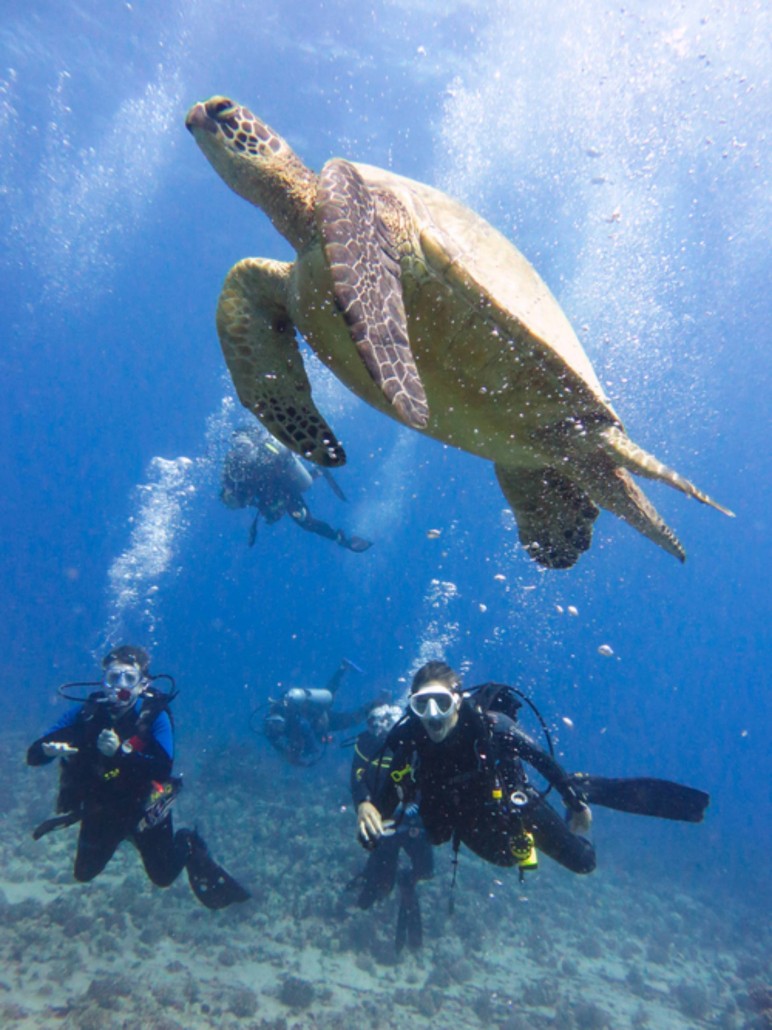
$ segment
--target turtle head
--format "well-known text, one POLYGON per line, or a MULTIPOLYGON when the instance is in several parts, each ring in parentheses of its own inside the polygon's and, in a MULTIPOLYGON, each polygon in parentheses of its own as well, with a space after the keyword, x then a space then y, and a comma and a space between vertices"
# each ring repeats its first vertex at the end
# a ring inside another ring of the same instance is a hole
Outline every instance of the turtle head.
POLYGON ((186 116, 186 126, 212 165, 229 186, 250 201, 250 187, 257 177, 262 176, 274 161, 292 153, 288 145, 283 139, 248 110, 223 96, 217 96, 194 105, 186 116))
POLYGON ((186 116, 186 126, 208 155, 213 144, 222 149, 254 158, 267 158, 289 148, 284 140, 246 108, 223 96, 215 96, 204 102, 195 103, 186 116))
POLYGON ((290 224, 297 219, 305 220, 303 209, 312 205, 316 187, 316 177, 299 159, 285 140, 249 110, 226 97, 218 95, 192 106, 186 117, 186 126, 209 161, 224 181, 240 196, 266 211, 283 234, 291 239, 295 234, 292 225, 284 224, 288 215, 290 224))

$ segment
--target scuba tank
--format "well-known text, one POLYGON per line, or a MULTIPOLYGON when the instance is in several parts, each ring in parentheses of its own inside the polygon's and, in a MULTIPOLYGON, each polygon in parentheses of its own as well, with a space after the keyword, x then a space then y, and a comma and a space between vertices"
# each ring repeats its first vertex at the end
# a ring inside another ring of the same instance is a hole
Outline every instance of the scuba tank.
POLYGON ((297 456, 279 441, 271 437, 266 437, 262 442, 263 453, 267 452, 270 456, 269 462, 281 461, 283 466, 281 474, 287 486, 296 490, 301 493, 306 491, 313 483, 313 476, 297 456))
POLYGON ((286 462, 286 467, 287 479, 291 485, 301 493, 306 491, 313 484, 313 477, 307 468, 303 465, 298 457, 293 454, 290 461, 286 462))
POLYGON ((288 690, 284 697, 284 702, 291 706, 303 707, 307 711, 311 711, 320 713, 330 708, 333 703, 333 695, 331 691, 324 689, 295 688, 288 690))

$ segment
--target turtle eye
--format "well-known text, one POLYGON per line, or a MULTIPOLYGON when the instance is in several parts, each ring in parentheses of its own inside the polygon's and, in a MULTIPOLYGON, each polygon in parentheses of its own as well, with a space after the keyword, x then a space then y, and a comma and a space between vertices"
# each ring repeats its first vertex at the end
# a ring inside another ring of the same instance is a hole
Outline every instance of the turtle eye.
POLYGON ((227 121, 233 117, 238 110, 237 105, 227 98, 222 98, 212 104, 208 112, 210 116, 218 121, 227 121))

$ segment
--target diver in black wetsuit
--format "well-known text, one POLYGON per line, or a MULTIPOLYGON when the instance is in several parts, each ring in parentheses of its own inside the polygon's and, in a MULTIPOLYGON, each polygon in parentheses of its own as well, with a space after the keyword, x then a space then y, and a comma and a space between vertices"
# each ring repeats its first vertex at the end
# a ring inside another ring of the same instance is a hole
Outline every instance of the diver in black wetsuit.
POLYGON ((528 867, 535 859, 534 846, 575 873, 589 873, 595 868, 595 850, 585 835, 591 824, 589 801, 619 810, 693 822, 701 821, 710 798, 704 792, 667 781, 651 779, 614 780, 567 772, 520 729, 510 715, 476 699, 494 696, 510 689, 494 683, 464 694, 457 674, 442 662, 430 662, 415 673, 407 715, 390 733, 385 744, 394 753, 390 772, 373 800, 358 807, 359 838, 372 844, 392 828, 392 817, 398 818, 398 806, 417 796, 420 813, 431 843, 439 844, 452 840, 456 851, 461 843, 484 859, 497 865, 528 867), (571 815, 567 824, 529 781, 523 763, 528 763, 555 788, 571 815))
MULTIPOLYGON (((365 910, 390 894, 396 882, 399 887, 400 897, 395 944, 398 954, 407 942, 412 950, 420 948, 423 940, 421 915, 416 889, 418 880, 430 879, 433 874, 433 853, 418 812, 418 805, 412 804, 400 812, 399 825, 392 834, 384 836, 371 849, 363 872, 354 882, 361 887, 357 902, 358 907, 365 910), (403 849, 410 861, 410 867, 399 868, 399 854, 403 849)), ((360 806, 371 801, 373 794, 377 792, 382 776, 387 776, 391 768, 392 754, 384 745, 388 732, 403 714, 399 706, 384 704, 373 708, 367 716, 367 728, 355 740, 350 781, 352 799, 358 811, 360 806)))
POLYGON ((344 677, 349 670, 362 671, 347 659, 343 659, 336 671, 323 689, 313 689, 294 687, 288 690, 279 699, 269 699, 267 712, 263 721, 263 734, 278 753, 292 765, 309 767, 316 764, 323 756, 332 733, 342 730, 351 729, 363 722, 372 706, 373 702, 350 711, 337 711, 333 709, 336 693, 344 677))
POLYGON ((269 525, 288 514, 301 528, 335 542, 343 548, 356 552, 362 552, 372 546, 372 542, 357 536, 347 536, 343 530, 337 530, 328 523, 313 517, 301 496, 319 476, 324 476, 338 498, 345 501, 346 497, 328 470, 310 468, 288 449, 260 426, 234 431, 231 447, 224 460, 220 498, 226 506, 233 509, 252 506, 258 509, 250 528, 249 547, 255 543, 258 521, 261 515, 269 525))
MULTIPOLYGON (((147 875, 156 886, 167 887, 185 867, 193 890, 199 900, 209 908, 221 908, 234 902, 246 900, 250 895, 212 859, 203 840, 195 830, 181 829, 173 833, 171 805, 182 781, 171 776, 174 753, 173 729, 168 707, 173 696, 154 689, 149 671, 149 657, 143 648, 125 645, 113 649, 104 657, 102 686, 69 712, 28 748, 27 763, 31 766, 45 765, 57 757, 61 758, 61 778, 57 806, 60 816, 44 821, 33 834, 37 840, 50 831, 78 822, 80 826, 74 869, 77 881, 89 882, 103 870, 123 840, 130 840, 140 852, 147 875)), ((101 686, 94 683, 69 686, 101 686)))

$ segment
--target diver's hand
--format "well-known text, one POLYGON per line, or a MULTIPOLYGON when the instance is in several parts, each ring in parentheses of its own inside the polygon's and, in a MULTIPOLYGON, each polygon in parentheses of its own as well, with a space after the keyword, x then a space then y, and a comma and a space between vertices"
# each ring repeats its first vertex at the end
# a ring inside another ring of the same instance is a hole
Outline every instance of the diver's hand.
POLYGON ((113 729, 103 729, 100 733, 97 739, 97 748, 102 754, 108 757, 113 756, 120 746, 120 739, 113 729))
POLYGON ((71 745, 65 742, 44 742, 42 745, 43 754, 47 757, 63 757, 73 755, 78 753, 78 748, 71 745))
POLYGON ((576 834, 585 834, 589 832, 592 824, 592 813, 589 805, 583 804, 580 810, 572 812, 569 823, 569 827, 572 832, 576 834))
POLYGON ((357 807, 357 826, 359 839, 365 844, 373 844, 383 836, 387 836, 393 833, 393 821, 389 820, 384 822, 378 809, 369 801, 364 801, 357 807))

